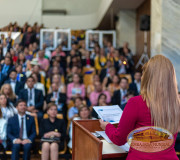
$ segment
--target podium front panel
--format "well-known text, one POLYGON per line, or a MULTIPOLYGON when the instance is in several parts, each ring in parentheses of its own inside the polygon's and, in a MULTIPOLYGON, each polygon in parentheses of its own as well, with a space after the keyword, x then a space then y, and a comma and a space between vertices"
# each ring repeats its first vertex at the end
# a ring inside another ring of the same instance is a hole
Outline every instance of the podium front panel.
POLYGON ((72 160, 100 160, 104 159, 113 160, 119 159, 120 160, 125 160, 127 155, 127 152, 123 152, 121 151, 112 153, 111 150, 109 153, 105 153, 102 155, 103 150, 103 146, 105 147, 107 147, 103 145, 102 138, 100 138, 100 139, 94 136, 91 132, 100 131, 101 131, 99 120, 75 120, 77 121, 73 121, 73 137, 72 142, 73 140, 72 149, 72 160))
MULTIPOLYGON (((100 140, 91 134, 91 132, 77 122, 75 121, 73 121, 73 142, 72 159, 75 160, 102 160, 102 144, 101 140, 100 140)), ((79 122, 81 123, 80 120, 79 122)))

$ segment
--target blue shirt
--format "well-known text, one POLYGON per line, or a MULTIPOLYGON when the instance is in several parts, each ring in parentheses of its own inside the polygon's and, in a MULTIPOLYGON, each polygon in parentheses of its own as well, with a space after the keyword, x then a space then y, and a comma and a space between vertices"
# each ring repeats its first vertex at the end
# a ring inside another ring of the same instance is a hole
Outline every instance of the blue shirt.
POLYGON ((6 75, 8 71, 10 66, 7 66, 5 63, 2 70, 2 74, 5 74, 6 75))
POLYGON ((68 116, 70 120, 75 114, 78 114, 78 108, 74 106, 75 107, 72 107, 69 109, 68 116))

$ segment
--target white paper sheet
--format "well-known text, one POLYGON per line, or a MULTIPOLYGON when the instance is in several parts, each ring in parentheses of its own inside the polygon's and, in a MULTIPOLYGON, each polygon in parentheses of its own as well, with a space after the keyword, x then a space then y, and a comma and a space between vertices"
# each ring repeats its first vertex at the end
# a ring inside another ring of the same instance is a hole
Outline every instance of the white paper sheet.
POLYGON ((97 133, 103 137, 108 143, 112 143, 112 142, 108 137, 105 132, 106 131, 96 131, 96 133, 97 133))
POLYGON ((102 120, 109 122, 112 124, 119 123, 119 121, 121 117, 123 112, 121 108, 117 105, 113 105, 111 106, 94 106, 93 108, 97 113, 102 120))
MULTIPOLYGON (((112 142, 108 137, 105 132, 106 131, 96 131, 96 133, 100 134, 108 143, 112 143, 112 142)), ((123 150, 128 152, 130 147, 128 143, 125 144, 121 146, 117 146, 123 150)))

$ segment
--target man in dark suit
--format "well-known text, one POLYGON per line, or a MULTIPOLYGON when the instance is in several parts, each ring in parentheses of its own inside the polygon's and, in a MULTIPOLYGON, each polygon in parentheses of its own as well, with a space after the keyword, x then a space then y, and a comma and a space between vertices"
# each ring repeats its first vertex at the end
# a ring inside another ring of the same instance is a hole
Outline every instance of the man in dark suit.
POLYGON ((137 71, 136 71, 134 75, 134 80, 135 78, 134 82, 132 82, 129 86, 129 90, 130 90, 134 91, 135 95, 136 96, 140 94, 141 82, 141 76, 142 76, 141 72, 137 71))
POLYGON ((128 79, 126 77, 122 77, 124 78, 121 78, 120 83, 120 90, 118 90, 114 91, 112 99, 112 103, 113 105, 117 105, 121 106, 122 104, 126 103, 126 100, 125 96, 127 93, 128 83, 128 79))
POLYGON ((20 44, 24 47, 28 47, 30 43, 31 44, 34 43, 36 40, 36 36, 32 29, 32 27, 28 27, 27 31, 23 36, 22 40, 20 44))
POLYGON ((1 33, 0 44, 3 44, 4 39, 5 41, 5 36, 6 35, 2 34, 1 33))
POLYGON ((18 114, 10 118, 9 118, 7 126, 7 137, 11 145, 12 151, 11 159, 14 160, 18 160, 19 158, 19 152, 22 147, 23 151, 23 160, 30 160, 30 150, 32 146, 32 144, 36 136, 36 134, 34 118, 30 116, 25 114, 27 106, 25 101, 21 100, 20 99, 17 103, 16 107, 18 112, 18 114))
POLYGON ((64 93, 60 93, 58 90, 58 85, 56 83, 52 83, 51 88, 52 86, 52 93, 48 94, 46 98, 46 100, 47 104, 51 102, 54 102, 57 106, 58 113, 63 113, 65 115, 67 110, 66 105, 66 94, 64 93))
POLYGON ((13 70, 10 72, 9 79, 4 82, 7 83, 11 85, 13 92, 17 95, 19 95, 19 93, 24 87, 23 83, 19 82, 16 80, 17 76, 17 71, 15 70, 13 70))
POLYGON ((9 57, 5 57, 4 62, 5 63, 1 65, 1 71, 4 77, 5 75, 6 79, 9 75, 9 74, 13 68, 12 61, 13 60, 9 57))
POLYGON ((31 112, 32 114, 33 115, 37 114, 39 122, 42 119, 43 115, 43 109, 44 99, 42 91, 34 88, 34 85, 35 81, 33 77, 31 75, 29 78, 28 76, 26 83, 28 88, 26 89, 21 90, 19 95, 19 99, 22 99, 26 101, 27 103, 27 111, 31 112))
POLYGON ((134 97, 135 95, 134 91, 129 90, 125 96, 126 100, 126 103, 125 103, 121 105, 120 106, 120 107, 123 111, 125 107, 130 98, 134 97))
POLYGON ((15 68, 17 72, 17 79, 16 77, 17 81, 18 81, 22 83, 23 83, 23 86, 25 84, 26 80, 26 76, 23 72, 22 70, 22 66, 23 65, 19 64, 15 66, 17 67, 15 68))
POLYGON ((2 74, 1 68, 1 64, 0 67, 0 89, 1 87, 2 86, 4 82, 6 77, 2 74))
POLYGON ((6 38, 7 48, 8 53, 12 47, 14 41, 11 37, 11 32, 8 32, 8 37, 6 38))
POLYGON ((101 70, 100 77, 101 82, 103 82, 103 80, 107 75, 108 77, 109 71, 109 69, 113 66, 111 61, 109 60, 108 60, 106 65, 108 66, 106 68, 101 70))

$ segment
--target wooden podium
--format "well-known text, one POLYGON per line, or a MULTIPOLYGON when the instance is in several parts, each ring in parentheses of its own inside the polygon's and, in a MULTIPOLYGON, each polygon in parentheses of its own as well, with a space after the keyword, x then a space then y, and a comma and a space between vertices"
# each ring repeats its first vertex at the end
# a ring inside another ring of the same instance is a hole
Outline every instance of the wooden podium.
MULTIPOLYGON (((90 132, 101 131, 99 120, 75 120, 77 121, 73 121, 73 128, 72 151, 72 160, 100 160, 104 159, 113 160, 119 159, 121 160, 125 160, 127 156, 127 152, 124 151, 120 149, 121 150, 117 153, 107 153, 109 152, 109 148, 105 148, 105 144, 103 141, 103 138, 97 138, 90 132), (103 152, 104 148, 106 151, 104 154, 103 152)), ((113 144, 107 144, 109 145, 113 147, 118 147, 113 144)))

